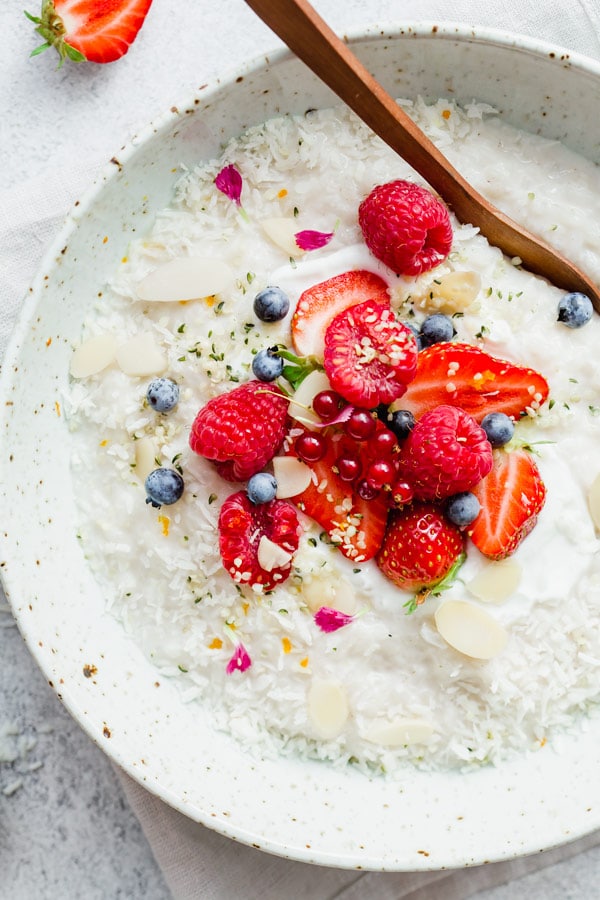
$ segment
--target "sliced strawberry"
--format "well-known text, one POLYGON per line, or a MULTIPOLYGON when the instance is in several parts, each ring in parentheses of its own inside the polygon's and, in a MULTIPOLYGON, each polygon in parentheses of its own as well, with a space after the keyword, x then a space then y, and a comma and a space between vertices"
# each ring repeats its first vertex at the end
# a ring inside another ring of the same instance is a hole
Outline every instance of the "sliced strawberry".
POLYGON ((37 25, 36 31, 44 38, 45 43, 32 52, 36 55, 51 46, 55 47, 62 63, 67 57, 76 62, 86 61, 98 63, 107 63, 117 60, 127 52, 142 26, 151 4, 152 0, 43 0, 41 16, 37 17, 26 12, 27 17, 37 25))
MULTIPOLYGON (((343 555, 358 563, 372 558, 379 548, 385 532, 388 510, 387 491, 377 490, 373 499, 363 499, 356 490, 367 472, 377 450, 377 435, 388 429, 377 421, 374 435, 369 440, 359 441, 347 435, 341 426, 330 426, 324 433, 325 453, 317 462, 307 462, 313 473, 312 481, 302 493, 292 498, 299 508, 318 523, 327 533, 331 541, 338 546, 343 555), (349 459, 357 461, 358 467, 351 482, 339 476, 339 459, 349 459)), ((293 444, 288 451, 288 455, 296 455, 293 444)))
POLYGON ((479 422, 488 412, 497 411, 519 420, 529 407, 536 409, 547 399, 549 389, 545 378, 534 370, 494 357, 475 346, 458 342, 446 342, 432 345, 419 353, 416 375, 397 406, 411 411, 418 418, 428 411, 443 404, 461 407, 479 422))
MULTIPOLYGON (((391 514, 388 528, 376 561, 383 574, 402 590, 421 592, 429 590, 440 583, 463 559, 465 539, 460 530, 446 519, 439 507, 432 503, 415 503, 391 514)), ((417 600, 415 605, 422 601, 417 600)))
POLYGON ((388 405, 403 395, 415 374, 417 366, 417 345, 413 334, 408 327, 399 322, 389 306, 368 300, 339 312, 328 325, 325 335, 324 368, 333 389, 349 402, 357 406, 370 409, 382 404, 388 405))
POLYGON ((492 470, 473 490, 481 505, 481 511, 468 532, 471 539, 480 552, 491 559, 500 560, 512 554, 522 541, 532 530, 545 501, 546 489, 535 461, 529 452, 523 449, 510 452, 499 450, 494 451, 494 464, 492 470))
POLYGON ((221 508, 218 525, 220 551, 224 568, 237 584, 252 586, 259 585, 264 591, 271 590, 284 581, 290 573, 292 557, 298 546, 299 538, 299 525, 296 511, 291 504, 282 500, 275 500, 262 504, 254 505, 243 490, 228 497, 221 508), (264 567, 265 559, 270 559, 269 565, 264 567))
POLYGON ((349 307, 370 299, 389 306, 390 299, 387 284, 380 276, 365 270, 354 270, 340 274, 315 285, 303 292, 299 299, 291 321, 291 329, 293 345, 298 355, 323 357, 324 336, 328 325, 337 313, 349 307))

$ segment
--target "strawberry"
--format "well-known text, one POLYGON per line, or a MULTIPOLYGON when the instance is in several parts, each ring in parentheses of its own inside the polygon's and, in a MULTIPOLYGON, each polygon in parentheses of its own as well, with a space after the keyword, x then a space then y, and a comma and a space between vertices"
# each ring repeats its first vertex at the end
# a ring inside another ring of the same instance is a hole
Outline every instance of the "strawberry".
POLYGON ((76 62, 88 61, 98 63, 107 63, 117 60, 127 52, 143 24, 152 0, 43 0, 40 18, 27 13, 27 17, 37 25, 36 30, 46 41, 30 55, 37 55, 51 46, 55 46, 60 58, 59 67, 67 57, 76 62))
POLYGON ((325 333, 324 369, 333 389, 349 402, 360 407, 373 408, 381 404, 390 404, 405 393, 408 382, 414 377, 417 366, 417 345, 413 334, 408 327, 398 321, 390 307, 371 300, 367 300, 341 311, 332 319, 325 333))
MULTIPOLYGON (((349 436, 342 427, 336 425, 328 427, 321 436, 324 441, 324 452, 317 461, 307 462, 313 473, 312 481, 302 493, 292 498, 299 508, 324 528, 332 542, 338 546, 342 554, 357 563, 372 558, 379 548, 386 528, 388 505, 387 491, 373 490, 373 499, 365 499, 359 495, 364 485, 364 477, 375 456, 379 456, 378 435, 388 431, 380 421, 375 422, 372 436, 366 440, 358 440, 349 436), (349 476, 345 476, 344 460, 354 463, 355 471, 349 476)), ((295 444, 288 449, 289 455, 296 455, 295 444)), ((392 452, 386 450, 386 456, 392 457, 392 452)), ((302 434, 312 434, 304 429, 302 434)), ((303 436, 298 435, 296 442, 303 436)))
POLYGON ((408 603, 409 612, 422 602, 431 589, 452 576, 464 559, 464 549, 465 539, 460 530, 445 518, 440 508, 432 503, 416 503, 391 513, 388 527, 381 547, 376 557, 376 562, 383 574, 402 590, 417 593, 416 601, 408 603))
POLYGON ((285 437, 288 407, 288 401, 284 394, 274 385, 266 385, 259 381, 251 381, 241 385, 229 392, 210 399, 198 413, 192 425, 189 441, 191 449, 196 453, 215 462, 219 474, 228 481, 243 481, 260 471, 274 455, 285 437))
POLYGON ((428 190, 411 182, 399 180, 376 186, 359 207, 358 219, 365 241, 372 254, 397 274, 414 276, 431 269, 443 261, 449 254, 452 243, 452 229, 448 212, 444 204, 428 190))
POLYGON ((226 499, 222 506, 218 520, 219 545, 223 566, 236 583, 251 586, 260 585, 264 591, 271 590, 286 579, 290 572, 293 554, 297 550, 299 539, 299 524, 296 511, 291 504, 282 500, 273 500, 267 503, 254 505, 244 491, 239 491, 226 499), (281 554, 281 560, 271 554, 271 564, 265 569, 263 560, 270 557, 269 550, 264 549, 264 537, 275 546, 275 555, 278 547, 281 554))
POLYGON ((291 331, 294 348, 300 356, 314 356, 322 360, 324 336, 328 325, 335 315, 344 309, 370 299, 389 306, 390 299, 387 284, 380 276, 365 270, 356 270, 343 273, 311 287, 301 294, 291 321, 291 331))
POLYGON ((432 345, 419 353, 416 375, 402 399, 401 407, 409 410, 418 418, 428 411, 443 404, 461 407, 479 422, 489 411, 502 412, 516 420, 524 414, 528 408, 538 409, 547 398, 549 389, 545 378, 534 370, 492 356, 475 346, 458 342, 447 342, 432 345))
POLYGON ((546 489, 537 466, 531 454, 523 449, 508 452, 501 450, 494 451, 494 463, 492 471, 473 490, 481 505, 481 511, 467 533, 480 552, 491 559, 499 560, 511 555, 536 524, 539 513, 545 503, 546 489))
POLYGON ((470 491, 493 468, 492 449, 485 432, 470 415, 460 408, 447 405, 442 405, 422 416, 401 446, 398 467, 398 477, 411 485, 416 498, 422 500, 440 500, 464 491, 470 491))

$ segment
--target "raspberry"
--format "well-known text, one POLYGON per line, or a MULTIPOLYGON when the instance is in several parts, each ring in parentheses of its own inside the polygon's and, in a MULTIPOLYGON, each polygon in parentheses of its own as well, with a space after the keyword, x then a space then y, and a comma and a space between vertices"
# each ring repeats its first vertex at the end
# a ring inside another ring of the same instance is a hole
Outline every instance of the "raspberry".
POLYGON ((332 319, 325 333, 324 368, 333 389, 351 404, 370 410, 382 403, 389 404, 403 395, 415 374, 417 365, 417 346, 412 332, 396 318, 390 307, 371 300, 367 300, 341 311, 332 319))
POLYGON ((375 187, 359 207, 359 223, 366 243, 373 255, 397 274, 414 276, 434 268, 448 256, 452 243, 452 229, 447 209, 431 192, 420 186, 410 182, 398 180, 375 187))
POLYGON ((286 431, 288 403, 283 393, 276 387, 255 380, 241 385, 228 393, 212 398, 198 413, 193 423, 189 440, 191 449, 196 453, 214 462, 221 477, 229 481, 245 481, 264 467, 274 455, 283 441, 286 431))
POLYGON ((226 499, 221 509, 218 523, 220 551, 224 568, 236 583, 252 586, 261 585, 264 591, 271 590, 286 579, 290 572, 293 554, 297 549, 299 541, 299 523, 295 508, 288 501, 274 500, 258 505, 253 504, 244 491, 239 491, 226 499), (260 558, 270 558, 269 568, 262 568, 260 558), (267 545, 277 545, 264 552, 262 545, 263 538, 267 539, 267 545))
POLYGON ((460 408, 447 405, 442 405, 427 413, 419 420, 408 437, 401 445, 398 470, 398 479, 408 482, 413 488, 415 498, 421 500, 440 500, 455 494, 470 490, 490 472, 493 464, 492 449, 484 431, 470 415, 460 408))

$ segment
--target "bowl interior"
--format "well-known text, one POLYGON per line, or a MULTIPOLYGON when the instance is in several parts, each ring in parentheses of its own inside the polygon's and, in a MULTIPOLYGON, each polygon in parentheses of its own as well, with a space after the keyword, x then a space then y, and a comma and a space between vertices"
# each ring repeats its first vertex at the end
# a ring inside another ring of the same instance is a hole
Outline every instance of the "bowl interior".
MULTIPOLYGON (((466 775, 407 771, 392 782, 317 763, 247 757, 228 736, 214 731, 199 705, 183 705, 174 686, 161 677, 104 609, 104 598, 87 568, 77 534, 69 466, 69 433, 60 407, 68 385, 69 357, 87 310, 101 299, 102 290, 133 235, 143 233, 157 211, 169 203, 180 166, 216 156, 225 141, 267 117, 335 104, 335 97, 289 54, 282 52, 246 65, 173 110, 114 157, 88 195, 75 206, 32 287, 6 361, 2 384, 1 462, 0 491, 7 516, 0 550, 4 583, 23 634, 53 688, 91 737, 134 778, 195 820, 236 839, 281 855, 331 865, 396 870, 470 865, 531 852, 567 841, 600 826, 600 784, 592 775, 600 762, 599 728, 592 721, 584 738, 565 736, 561 748, 466 775)), ((600 123, 586 112, 600 106, 600 73, 593 63, 520 39, 456 25, 371 28, 353 39, 357 53, 393 96, 488 101, 512 124, 560 140, 590 159, 600 162, 600 123)))

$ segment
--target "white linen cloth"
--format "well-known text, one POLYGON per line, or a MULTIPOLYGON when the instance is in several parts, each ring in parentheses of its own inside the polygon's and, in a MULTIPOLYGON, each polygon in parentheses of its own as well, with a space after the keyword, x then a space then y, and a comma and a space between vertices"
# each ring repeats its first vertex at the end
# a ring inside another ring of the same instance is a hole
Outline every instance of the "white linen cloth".
MULTIPOLYGON (((454 872, 408 873, 361 873, 314 866, 273 857, 235 843, 186 819, 120 772, 124 791, 142 826, 175 900, 281 900, 320 900, 376 898, 380 900, 462 900, 511 881, 510 898, 525 896, 525 887, 516 880, 543 867, 555 867, 579 853, 583 867, 587 857, 597 859, 600 832, 543 854, 454 872)), ((0 193, 0 361, 24 296, 47 245, 57 232, 68 209, 93 178, 103 160, 89 152, 71 156, 70 164, 62 170, 44 171, 33 179, 23 181, 0 193)), ((492 11, 486 0, 408 0, 402 3, 348 2, 346 11, 348 28, 375 21, 418 20, 458 21, 524 33, 600 59, 600 4, 595 0, 558 0, 544 4, 536 0, 499 0, 492 11)), ((557 900, 566 896, 564 882, 549 876, 538 890, 527 889, 528 896, 557 900)), ((189 8, 178 0, 164 0, 164 28, 175 20, 166 13, 189 8)), ((315 1, 316 8, 333 23, 341 18, 333 3, 315 1)), ((210 14, 214 22, 236 10, 235 0, 226 0, 210 14)), ((576 885, 569 897, 585 898, 596 895, 592 882, 581 891, 576 885)), ((148 38, 147 46, 159 47, 163 34, 155 21, 158 34, 148 38)), ((277 39, 267 40, 261 31, 263 47, 277 46, 277 39)), ((97 127, 110 125, 110 109, 106 120, 97 127)), ((133 65, 144 64, 143 53, 133 65)), ((145 57, 146 73, 152 61, 145 57)), ((6 137, 1 119, 0 137, 6 137)), ((0 99, 0 112, 8 101, 0 99)))

